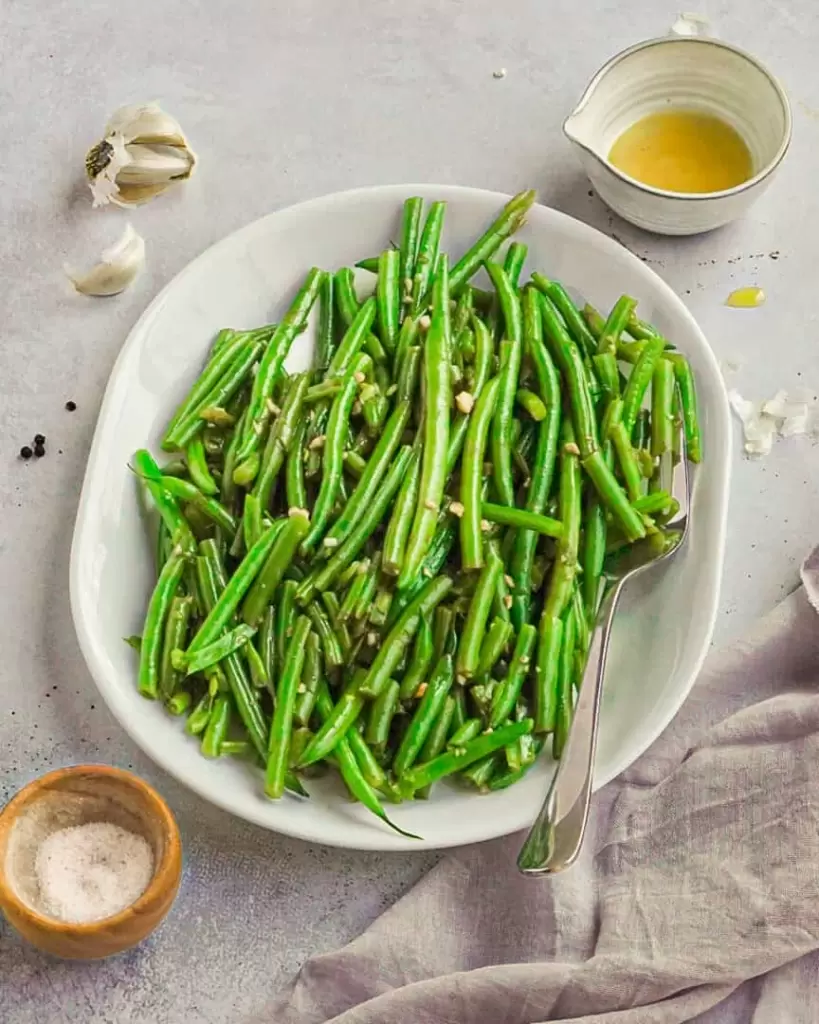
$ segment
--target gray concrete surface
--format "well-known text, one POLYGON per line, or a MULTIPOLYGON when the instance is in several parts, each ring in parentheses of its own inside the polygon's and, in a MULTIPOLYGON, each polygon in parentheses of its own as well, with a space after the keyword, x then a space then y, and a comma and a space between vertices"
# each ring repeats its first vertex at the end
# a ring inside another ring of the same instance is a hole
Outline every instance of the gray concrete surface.
MULTIPOLYGON (((429 180, 512 191, 535 184, 546 201, 614 235, 640 255, 685 298, 722 359, 741 364, 732 379, 748 395, 769 395, 779 387, 819 389, 815 183, 819 178, 819 66, 815 55, 819 10, 807 1, 725 0, 704 5, 722 36, 757 54, 780 74, 793 100, 795 141, 776 185, 746 220, 707 237, 678 241, 649 237, 612 217, 589 190, 558 129, 592 72, 617 49, 667 29, 677 10, 669 0, 497 3, 492 0, 351 0, 141 1, 7 0, 0 8, 0 754, 0 801, 43 770, 71 762, 97 760, 134 768, 161 788, 178 816, 187 848, 184 889, 168 922, 144 947, 111 962, 85 965, 54 962, 27 947, 0 923, 0 1018, 7 1024, 236 1022, 259 1010, 308 954, 337 945, 357 933, 431 864, 433 857, 366 855, 309 847, 239 823, 184 791, 130 744, 100 701, 78 651, 67 604, 68 556, 73 518, 102 389, 120 345, 149 299, 206 245, 263 214, 305 198, 364 184, 429 180), (148 242, 148 270, 128 294, 106 301, 84 299, 67 289, 60 265, 96 251, 97 242, 118 232, 121 214, 92 211, 82 176, 83 154, 117 104, 159 98, 182 121, 201 157, 200 172, 185 189, 132 215, 148 242), (729 310, 722 304, 730 288, 757 283, 768 291, 768 305, 754 311, 729 310), (16 453, 38 431, 48 436, 48 457, 23 464, 16 453)), ((735 458, 730 529, 717 643, 736 633, 795 585, 799 558, 817 536, 819 450, 809 440, 793 440, 759 463, 735 458)))

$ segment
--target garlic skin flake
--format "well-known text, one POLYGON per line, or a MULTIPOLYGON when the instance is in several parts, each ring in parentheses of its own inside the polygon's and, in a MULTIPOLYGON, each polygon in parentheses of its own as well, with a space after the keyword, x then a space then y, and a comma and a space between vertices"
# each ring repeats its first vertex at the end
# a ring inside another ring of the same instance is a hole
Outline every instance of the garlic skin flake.
POLYGON ((172 184, 189 178, 196 164, 196 155, 190 147, 179 123, 155 102, 124 106, 115 111, 106 126, 104 138, 87 152, 85 165, 95 207, 111 203, 126 207, 146 202, 167 190, 172 184))
POLYGON ((123 291, 133 282, 145 261, 145 243, 143 238, 128 224, 118 242, 103 251, 97 264, 84 274, 74 274, 66 267, 66 272, 77 291, 83 294, 100 297, 116 295, 123 291))

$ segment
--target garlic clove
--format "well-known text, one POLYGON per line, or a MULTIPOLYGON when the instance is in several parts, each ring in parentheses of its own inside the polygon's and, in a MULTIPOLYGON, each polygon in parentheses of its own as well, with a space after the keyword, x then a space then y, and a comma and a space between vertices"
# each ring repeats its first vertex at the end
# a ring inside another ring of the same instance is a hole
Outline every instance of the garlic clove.
POLYGON ((127 224, 119 241, 103 251, 97 264, 84 274, 75 274, 67 268, 65 269, 76 290, 83 294, 101 297, 119 294, 131 284, 144 264, 145 258, 145 243, 143 238, 136 233, 132 226, 127 224))
POLYGON ((159 144, 182 147, 187 147, 187 141, 177 120, 167 113, 155 102, 141 104, 127 105, 121 107, 111 116, 105 129, 105 136, 116 134, 122 136, 126 142, 138 142, 146 144, 159 144))
POLYGON ((186 150, 164 146, 149 146, 141 144, 127 144, 125 148, 129 162, 121 166, 117 174, 117 183, 145 184, 146 182, 167 183, 188 177, 192 171, 193 161, 186 150))
POLYGON ((172 182, 184 180, 190 176, 196 164, 196 155, 190 147, 177 121, 154 103, 121 107, 108 122, 105 137, 87 152, 85 164, 95 207, 111 203, 121 206, 136 205, 164 192, 172 182))

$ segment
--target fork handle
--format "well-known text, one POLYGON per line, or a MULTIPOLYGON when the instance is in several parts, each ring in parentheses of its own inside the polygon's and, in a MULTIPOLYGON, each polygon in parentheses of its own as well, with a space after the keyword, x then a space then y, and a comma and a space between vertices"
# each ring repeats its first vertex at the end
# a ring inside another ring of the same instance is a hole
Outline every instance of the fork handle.
POLYGON ((602 603, 590 639, 589 652, 568 737, 545 801, 521 848, 517 862, 520 872, 529 875, 553 874, 569 867, 575 860, 581 847, 588 818, 592 785, 601 696, 611 628, 622 585, 621 580, 609 590, 602 603))

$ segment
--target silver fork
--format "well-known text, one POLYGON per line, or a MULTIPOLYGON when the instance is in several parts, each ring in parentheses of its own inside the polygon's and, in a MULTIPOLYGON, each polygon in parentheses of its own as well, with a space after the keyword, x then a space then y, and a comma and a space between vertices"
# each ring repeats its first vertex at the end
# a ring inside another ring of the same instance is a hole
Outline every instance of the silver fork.
POLYGON ((681 438, 681 456, 671 472, 671 492, 680 507, 665 529, 679 535, 676 543, 665 552, 652 549, 650 538, 633 546, 628 561, 607 573, 608 589, 602 602, 590 640, 588 656, 568 737, 545 801, 522 846, 517 860, 518 870, 527 875, 554 874, 570 866, 580 853, 588 817, 592 786, 601 696, 611 629, 623 588, 631 580, 670 558, 681 548, 688 531, 690 499, 690 471, 683 438, 681 438))

